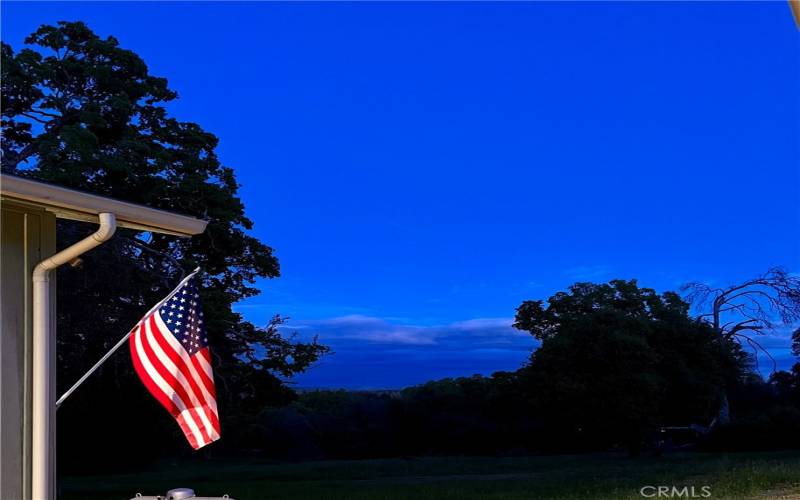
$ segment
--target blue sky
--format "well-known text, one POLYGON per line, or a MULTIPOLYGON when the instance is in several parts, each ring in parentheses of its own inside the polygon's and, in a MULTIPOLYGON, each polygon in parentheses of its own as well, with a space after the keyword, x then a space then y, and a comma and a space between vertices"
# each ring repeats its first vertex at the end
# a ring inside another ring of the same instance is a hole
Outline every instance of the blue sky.
MULTIPOLYGON (((292 317, 290 324, 301 336, 316 333, 337 352, 297 380, 300 385, 332 387, 397 387, 435 378, 514 369, 531 353, 533 341, 508 327, 516 306, 524 299, 544 298, 576 281, 634 277, 659 290, 674 289, 689 279, 729 284, 778 264, 800 272, 800 39, 785 2, 733 3, 274 3, 2 3, 2 38, 16 48, 39 24, 82 19, 101 35, 113 35, 145 59, 153 74, 166 77, 181 98, 169 107, 175 117, 196 122, 219 136, 221 160, 236 170, 256 235, 277 249, 283 277, 260 283, 263 293, 239 306, 248 319, 264 324, 275 312, 292 317)), ((788 361, 784 331, 766 340, 785 365, 788 361)))

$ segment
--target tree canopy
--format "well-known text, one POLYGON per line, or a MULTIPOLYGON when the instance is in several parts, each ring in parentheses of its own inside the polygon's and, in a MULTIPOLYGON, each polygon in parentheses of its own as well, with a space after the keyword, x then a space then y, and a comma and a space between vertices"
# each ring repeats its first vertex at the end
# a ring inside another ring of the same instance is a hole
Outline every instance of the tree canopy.
POLYGON ((724 387, 743 373, 745 358, 736 344, 720 335, 705 323, 694 320, 688 315, 689 305, 673 292, 658 293, 651 289, 639 287, 636 281, 615 280, 605 284, 577 283, 564 292, 557 293, 547 301, 525 301, 517 310, 515 327, 529 332, 543 343, 519 374, 535 408, 554 425, 569 433, 583 433, 589 438, 636 447, 660 425, 708 424, 715 414, 724 387))
MULTIPOLYGON (((199 265, 203 270, 203 301, 220 393, 220 409, 230 423, 285 392, 281 379, 302 371, 328 350, 314 339, 302 342, 280 333, 281 317, 264 326, 255 326, 233 310, 235 302, 259 293, 254 280, 279 276, 279 264, 272 248, 247 233, 253 226, 238 195, 238 185, 233 170, 222 163, 215 152, 219 139, 197 124, 171 117, 167 105, 178 97, 165 78, 151 75, 145 62, 134 52, 121 47, 114 37, 101 38, 81 22, 60 22, 55 26, 43 25, 24 41, 29 46, 16 52, 7 43, 2 43, 2 171, 209 220, 206 232, 189 240, 121 229, 112 241, 58 272, 59 359, 59 385, 69 384, 176 284, 185 272, 199 265)), ((119 373, 132 373, 124 356, 105 368, 100 382, 114 387, 123 401, 138 383, 120 383, 119 373)), ((65 247, 93 230, 86 223, 59 222, 59 247, 65 247)), ((58 414, 67 418, 80 410, 67 404, 58 414)))

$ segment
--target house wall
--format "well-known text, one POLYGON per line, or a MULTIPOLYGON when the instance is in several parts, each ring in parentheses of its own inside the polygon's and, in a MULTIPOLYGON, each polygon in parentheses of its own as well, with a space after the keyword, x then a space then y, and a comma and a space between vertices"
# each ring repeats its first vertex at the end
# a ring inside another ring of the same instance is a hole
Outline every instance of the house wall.
MULTIPOLYGON (((39 208, 2 200, 0 207, 2 218, 0 222, 0 451, 0 499, 13 499, 30 500, 31 394, 31 383, 32 293, 31 274, 36 264, 45 257, 55 253, 55 216, 39 208)), ((55 280, 53 280, 51 292, 55 298, 55 280)), ((55 388, 55 370, 50 384, 55 388)), ((52 316, 54 321, 55 311, 53 306, 52 316)))

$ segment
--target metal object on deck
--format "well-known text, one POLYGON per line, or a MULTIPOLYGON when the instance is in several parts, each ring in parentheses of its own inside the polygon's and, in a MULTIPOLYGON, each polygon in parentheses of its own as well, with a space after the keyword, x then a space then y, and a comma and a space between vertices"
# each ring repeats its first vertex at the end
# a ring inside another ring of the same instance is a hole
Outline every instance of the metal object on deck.
POLYGON ((178 489, 173 489, 167 492, 166 496, 168 500, 184 500, 190 498, 195 497, 195 494, 193 490, 188 488, 176 488, 178 489))
POLYGON ((220 497, 201 497, 195 496, 194 490, 187 488, 176 488, 168 491, 165 495, 151 496, 144 496, 140 493, 137 493, 131 500, 235 500, 226 494, 220 497))

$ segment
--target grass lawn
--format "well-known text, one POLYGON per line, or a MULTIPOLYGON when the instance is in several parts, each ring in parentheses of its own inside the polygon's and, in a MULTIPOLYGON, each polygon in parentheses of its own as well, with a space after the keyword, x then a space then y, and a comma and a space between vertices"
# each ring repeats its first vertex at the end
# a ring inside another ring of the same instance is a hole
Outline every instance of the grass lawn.
POLYGON ((138 492, 151 495, 161 494, 171 487, 187 486, 194 489, 198 495, 220 495, 227 493, 239 500, 271 499, 278 500, 324 499, 329 500, 461 500, 484 499, 495 500, 528 499, 641 499, 640 488, 647 485, 694 486, 696 498, 700 498, 702 486, 710 486, 713 498, 769 498, 800 499, 800 451, 789 452, 726 454, 693 453, 668 455, 664 457, 632 459, 615 455, 586 455, 495 458, 465 457, 286 463, 256 459, 219 459, 201 462, 164 463, 150 472, 123 475, 63 478, 60 482, 62 500, 128 499, 138 492))

